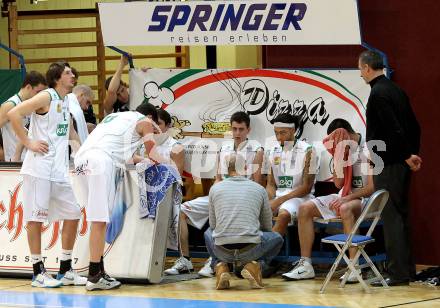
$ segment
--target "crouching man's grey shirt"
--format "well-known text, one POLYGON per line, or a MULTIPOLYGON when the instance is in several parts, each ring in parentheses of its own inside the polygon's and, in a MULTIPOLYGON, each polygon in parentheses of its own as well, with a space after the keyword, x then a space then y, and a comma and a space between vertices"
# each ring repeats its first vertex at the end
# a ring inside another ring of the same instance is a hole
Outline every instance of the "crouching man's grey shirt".
POLYGON ((272 215, 266 190, 260 185, 242 176, 235 176, 226 179, 212 186, 209 193, 209 223, 213 232, 212 234, 216 245, 220 245, 242 243, 260 243, 262 231, 272 231, 272 215))

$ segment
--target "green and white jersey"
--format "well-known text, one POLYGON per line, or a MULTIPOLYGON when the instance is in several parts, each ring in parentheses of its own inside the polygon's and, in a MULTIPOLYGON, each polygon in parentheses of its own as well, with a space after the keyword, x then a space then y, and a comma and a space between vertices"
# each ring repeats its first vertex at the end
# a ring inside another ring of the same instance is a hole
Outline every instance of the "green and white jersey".
MULTIPOLYGON (((3 145, 5 156, 5 161, 11 161, 14 155, 16 150, 16 146, 19 141, 14 131, 10 122, 8 122, 1 128, 1 132, 3 140, 3 145)), ((23 101, 17 93, 9 99, 3 103, 12 103, 15 107, 23 101)), ((30 116, 23 117, 23 127, 29 126, 30 121, 30 116)), ((21 161, 23 161, 27 150, 24 150, 21 157, 21 161)))
POLYGON ((352 167, 352 193, 366 186, 368 182, 369 160, 369 154, 368 149, 365 142, 361 139, 359 142, 359 146, 355 154, 356 156, 355 161, 352 167))
POLYGON ((33 140, 41 140, 47 142, 49 146, 48 154, 41 154, 30 151, 27 152, 22 166, 21 173, 35 177, 57 182, 69 182, 69 176, 68 169, 69 165, 68 152, 69 129, 70 121, 69 103, 67 97, 61 98, 54 88, 48 88, 45 92, 49 93, 51 101, 48 113, 42 114, 32 113, 28 137, 33 140))
POLYGON ((234 140, 228 140, 222 144, 219 153, 219 166, 220 164, 219 172, 222 178, 223 179, 227 178, 228 170, 228 163, 227 156, 234 152, 242 156, 245 160, 246 170, 239 170, 241 166, 238 166, 237 172, 241 175, 249 179, 251 178, 253 173, 257 170, 258 166, 253 166, 253 162, 254 162, 257 151, 262 148, 260 144, 256 141, 252 140, 247 140, 241 143, 237 149, 234 148, 234 140))
MULTIPOLYGON (((291 150, 285 150, 279 145, 274 147, 269 153, 269 160, 273 176, 278 190, 295 190, 303 183, 303 175, 307 151, 313 150, 313 147, 304 141, 297 141, 291 150)), ((312 155, 311 168, 310 172, 314 172, 316 175, 318 163, 316 155, 312 155)), ((314 187, 310 193, 314 194, 314 187)))
POLYGON ((115 163, 125 164, 133 155, 142 142, 142 136, 139 135, 136 130, 136 126, 139 121, 145 119, 146 117, 140 113, 135 111, 129 111, 127 112, 113 113, 106 116, 100 124, 95 128, 82 145, 76 155, 76 159, 82 156, 86 151, 95 150, 101 151, 110 156, 115 163))

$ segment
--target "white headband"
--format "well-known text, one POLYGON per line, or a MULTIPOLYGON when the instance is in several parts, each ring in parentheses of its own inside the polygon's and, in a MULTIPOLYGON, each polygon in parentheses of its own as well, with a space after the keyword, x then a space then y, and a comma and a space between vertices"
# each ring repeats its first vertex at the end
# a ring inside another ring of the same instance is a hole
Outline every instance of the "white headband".
POLYGON ((280 122, 276 122, 272 125, 274 125, 274 127, 281 128, 295 128, 295 123, 286 123, 280 122))

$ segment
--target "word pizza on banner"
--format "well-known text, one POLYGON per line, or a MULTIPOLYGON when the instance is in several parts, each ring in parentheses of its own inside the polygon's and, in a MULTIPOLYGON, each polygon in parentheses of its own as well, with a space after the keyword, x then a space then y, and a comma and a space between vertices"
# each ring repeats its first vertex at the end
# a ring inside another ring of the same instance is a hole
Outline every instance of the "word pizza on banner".
POLYGON ((338 0, 337 7, 333 2, 315 0, 263 2, 259 1, 242 1, 198 1, 169 3, 155 2, 99 3, 99 11, 105 45, 117 45, 121 46, 140 45, 292 45, 361 44, 357 0, 338 0), (114 21, 124 19, 123 23, 114 21))
POLYGON ((343 118, 350 122, 355 130, 365 136, 365 104, 370 90, 368 85, 360 78, 358 70, 291 70, 269 69, 206 70, 194 69, 150 69, 146 72, 140 70, 130 69, 130 108, 134 109, 142 102, 148 102, 156 106, 167 110, 172 116, 172 127, 167 133, 181 143, 185 149, 185 171, 197 178, 212 178, 216 171, 217 153, 222 146, 229 144, 232 140, 230 120, 232 114, 242 110, 251 116, 251 129, 247 139, 257 142, 267 151, 277 144, 273 127, 274 120, 278 115, 287 113, 298 117, 300 123, 295 132, 295 137, 319 147, 321 167, 317 179, 324 180, 331 178, 332 174, 330 156, 321 141, 326 137, 329 124, 336 118, 343 118))

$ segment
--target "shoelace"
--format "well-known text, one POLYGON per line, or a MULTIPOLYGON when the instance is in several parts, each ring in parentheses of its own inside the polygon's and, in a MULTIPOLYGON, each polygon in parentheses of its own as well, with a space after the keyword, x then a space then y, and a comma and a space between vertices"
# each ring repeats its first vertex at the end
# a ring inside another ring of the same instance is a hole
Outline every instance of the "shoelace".
POLYGON ((105 272, 103 272, 102 275, 103 278, 108 281, 113 281, 114 279, 105 272))
POLYGON ((54 279, 47 271, 43 271, 42 273, 41 271, 41 275, 42 275, 46 278, 48 278, 54 280, 54 279))
POLYGON ((291 270, 292 270, 304 265, 305 261, 305 259, 301 258, 300 259, 292 264, 292 266, 291 270))
POLYGON ((185 267, 186 267, 185 260, 185 258, 184 257, 180 257, 180 258, 176 260, 176 262, 175 267, 179 269, 185 267))

